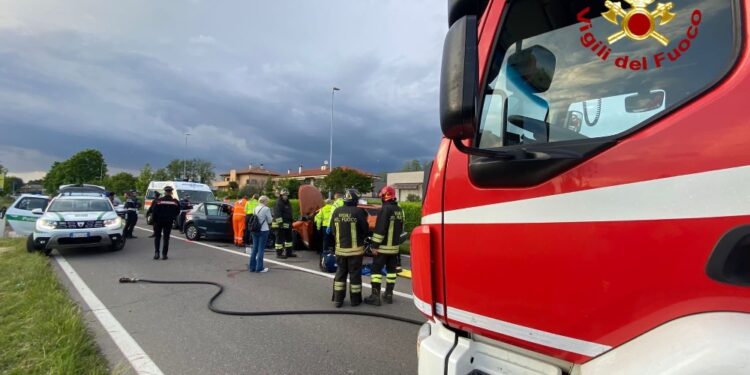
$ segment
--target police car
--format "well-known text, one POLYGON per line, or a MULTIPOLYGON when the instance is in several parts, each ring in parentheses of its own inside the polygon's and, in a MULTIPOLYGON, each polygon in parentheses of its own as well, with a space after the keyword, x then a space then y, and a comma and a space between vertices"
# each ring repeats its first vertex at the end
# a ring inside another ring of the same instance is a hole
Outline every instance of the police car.
POLYGON ((17 235, 22 236, 27 236, 33 231, 35 224, 39 216, 31 212, 35 209, 45 209, 49 201, 49 196, 27 194, 21 194, 6 212, 5 217, 6 221, 17 235))
POLYGON ((36 222, 32 233, 27 237, 27 251, 42 251, 48 256, 53 249, 58 249, 90 247, 106 247, 114 251, 121 250, 125 245, 126 240, 123 234, 124 222, 103 192, 90 186, 77 185, 61 187, 61 193, 48 204, 45 211, 38 207, 31 212, 39 218, 36 222))

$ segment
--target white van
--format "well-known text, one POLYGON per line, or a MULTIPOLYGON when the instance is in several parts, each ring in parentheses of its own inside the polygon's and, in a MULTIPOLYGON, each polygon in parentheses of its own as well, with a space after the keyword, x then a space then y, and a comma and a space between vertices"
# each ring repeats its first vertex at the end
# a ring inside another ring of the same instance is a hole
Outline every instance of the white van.
MULTIPOLYGON (((201 203, 217 201, 208 185, 200 183, 179 181, 152 181, 149 184, 144 200, 144 206, 145 210, 149 209, 155 197, 155 193, 158 192, 163 196, 165 187, 170 185, 173 189, 173 198, 180 200, 187 197, 193 205, 201 203)), ((150 225, 151 221, 148 216, 147 221, 150 225)))

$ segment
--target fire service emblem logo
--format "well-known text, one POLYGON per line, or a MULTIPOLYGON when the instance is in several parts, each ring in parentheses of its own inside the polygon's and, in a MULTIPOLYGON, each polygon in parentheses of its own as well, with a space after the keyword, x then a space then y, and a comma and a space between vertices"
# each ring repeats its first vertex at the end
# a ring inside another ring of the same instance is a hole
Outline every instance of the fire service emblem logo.
POLYGON ((672 21, 676 14, 672 13, 673 3, 659 3, 654 11, 650 11, 646 8, 656 0, 624 0, 633 7, 627 12, 622 7, 620 2, 614 2, 607 0, 604 5, 610 10, 602 14, 603 18, 616 25, 621 26, 622 30, 608 37, 608 41, 610 45, 625 37, 638 41, 653 38, 666 47, 669 43, 669 39, 655 30, 656 20, 659 19, 659 26, 665 25, 672 21), (619 18, 622 18, 622 23, 619 22, 619 18))
POLYGON ((601 14, 602 18, 619 27, 619 30, 603 39, 599 39, 599 34, 594 28, 593 20, 588 18, 592 8, 588 7, 578 13, 577 19, 582 25, 578 28, 581 33, 580 42, 583 47, 588 49, 604 62, 611 61, 614 56, 614 66, 621 69, 636 71, 644 71, 661 68, 667 64, 676 62, 690 49, 692 44, 699 34, 699 27, 702 21, 702 12, 697 9, 693 10, 687 23, 687 27, 678 42, 670 46, 670 37, 657 30, 657 27, 666 25, 682 16, 673 11, 675 7, 673 2, 659 3, 652 10, 648 7, 657 0, 623 0, 630 5, 628 9, 624 9, 621 2, 617 1, 606 0, 604 4, 608 10, 601 14), (619 41, 626 37, 637 42, 653 39, 669 49, 650 52, 645 49, 641 49, 646 55, 617 54, 612 46, 619 41))

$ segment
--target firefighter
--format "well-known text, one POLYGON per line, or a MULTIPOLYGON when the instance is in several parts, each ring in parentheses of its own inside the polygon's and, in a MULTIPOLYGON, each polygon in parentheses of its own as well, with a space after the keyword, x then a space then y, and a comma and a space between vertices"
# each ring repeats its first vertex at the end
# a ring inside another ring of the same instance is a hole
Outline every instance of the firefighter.
POLYGON ((362 303, 362 288, 361 273, 364 251, 364 242, 368 232, 367 214, 365 210, 357 206, 359 198, 355 190, 347 190, 344 200, 344 206, 335 209, 332 215, 332 225, 329 229, 335 241, 335 250, 337 269, 334 279, 333 298, 336 307, 341 307, 346 293, 346 287, 347 273, 349 276, 351 305, 356 306, 362 303))
POLYGON ((165 195, 153 201, 152 206, 152 211, 155 233, 155 251, 154 260, 159 259, 160 254, 159 252, 161 239, 164 238, 161 259, 166 260, 167 256, 171 231, 174 221, 180 212, 180 205, 179 201, 172 197, 173 188, 169 186, 164 187, 165 195))
POLYGON ((298 257, 293 253, 292 230, 292 209, 289 200, 289 193, 287 189, 282 189, 279 194, 279 198, 275 204, 273 210, 273 216, 272 229, 274 229, 275 241, 275 246, 277 258, 284 259, 291 257, 298 257))
POLYGON ((232 219, 234 239, 234 244, 239 247, 244 246, 243 241, 246 221, 245 220, 246 218, 245 207, 247 203, 247 196, 245 195, 239 200, 235 202, 233 209, 233 215, 232 219))
POLYGON ((316 227, 322 238, 321 252, 325 252, 328 248, 330 240, 329 239, 328 228, 334 208, 332 199, 327 199, 324 206, 318 212, 315 217, 315 221, 316 227))
POLYGON ((134 191, 126 192, 126 200, 124 206, 126 210, 126 223, 123 234, 125 238, 133 239, 138 238, 133 235, 133 231, 137 222, 138 216, 137 209, 139 208, 139 204, 136 197, 134 191))
POLYGON ((366 304, 381 306, 380 290, 382 279, 382 268, 386 267, 386 289, 382 299, 389 304, 393 304, 393 293, 397 276, 397 256, 399 252, 400 238, 403 231, 404 219, 403 210, 398 205, 396 199, 396 190, 391 186, 385 186, 379 193, 382 203, 382 207, 378 215, 372 238, 372 249, 374 257, 371 276, 372 294, 364 300, 366 304))
POLYGON ((245 231, 244 242, 246 246, 250 246, 251 240, 251 234, 249 230, 247 230, 249 224, 254 212, 254 210, 258 204, 258 194, 253 194, 251 199, 246 202, 245 208, 245 212, 246 216, 245 225, 246 230, 245 231))

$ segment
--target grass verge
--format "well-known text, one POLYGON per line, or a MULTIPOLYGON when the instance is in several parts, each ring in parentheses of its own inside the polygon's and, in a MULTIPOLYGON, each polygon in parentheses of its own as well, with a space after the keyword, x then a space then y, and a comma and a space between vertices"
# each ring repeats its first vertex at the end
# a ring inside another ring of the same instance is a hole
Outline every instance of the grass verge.
POLYGON ((107 362, 98 349, 83 320, 78 306, 70 300, 66 291, 59 283, 51 267, 47 258, 36 253, 30 254, 25 251, 25 239, 0 239, 0 248, 12 248, 0 253, 0 322, 0 374, 108 374, 107 362))

